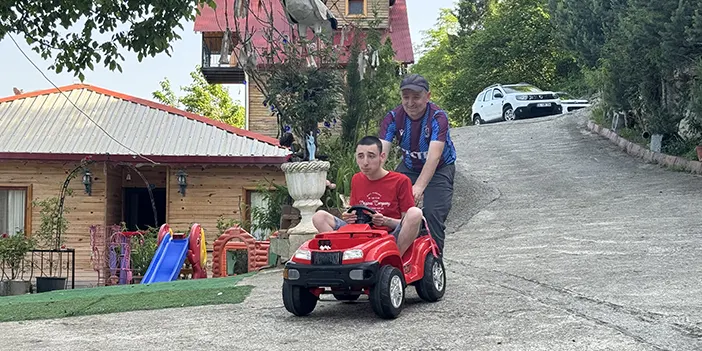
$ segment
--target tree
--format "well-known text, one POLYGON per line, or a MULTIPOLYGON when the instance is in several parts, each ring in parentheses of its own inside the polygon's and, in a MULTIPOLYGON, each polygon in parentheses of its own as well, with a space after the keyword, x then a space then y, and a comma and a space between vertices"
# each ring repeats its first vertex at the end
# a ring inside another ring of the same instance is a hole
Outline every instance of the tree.
POLYGON ((565 64, 569 57, 555 39, 545 0, 506 0, 495 5, 485 18, 481 29, 475 31, 464 39, 461 47, 454 58, 456 65, 451 68, 455 75, 444 103, 453 115, 470 118, 471 106, 477 94, 486 86, 497 83, 505 84, 510 83, 527 82, 544 89, 555 88, 561 79, 557 75, 557 68, 569 68, 565 64))
POLYGON ((360 35, 361 31, 357 29, 354 34, 349 57, 348 63, 346 67, 346 77, 347 85, 344 95, 347 108, 346 113, 341 120, 341 136, 340 140, 344 143, 343 149, 350 147, 356 141, 357 127, 359 123, 363 118, 366 106, 363 102, 365 98, 362 85, 361 75, 359 69, 358 57, 361 55, 361 43, 362 39, 360 35))
POLYGON ((702 125, 699 121, 700 105, 695 95, 700 91, 700 83, 696 78, 698 61, 702 54, 702 34, 699 30, 701 4, 688 0, 654 2, 641 0, 596 0, 585 2, 570 0, 549 0, 560 42, 577 57, 579 63, 587 69, 597 70, 596 87, 601 91, 606 115, 610 117, 615 113, 628 115, 626 126, 639 132, 644 131, 663 135, 663 152, 684 155, 695 141, 680 133, 680 122, 684 119, 688 120, 687 126, 699 132, 702 125))
MULTIPOLYGON (((457 20, 458 24, 458 32, 459 36, 464 37, 468 36, 477 30, 482 29, 485 18, 491 14, 494 10, 498 0, 459 0, 456 11, 451 13, 451 16, 457 20)), ((440 17, 445 17, 446 13, 442 9, 440 17)))
POLYGON ((549 0, 549 7, 553 24, 557 27, 556 35, 565 49, 575 53, 580 63, 590 68, 596 67, 602 51, 608 36, 617 25, 619 11, 625 6, 625 0, 594 0, 590 1, 568 0, 549 0))
MULTIPOLYGON (((440 14, 434 27, 424 32, 423 48, 420 59, 412 67, 412 71, 423 75, 431 84, 432 96, 432 100, 442 106, 446 103, 446 96, 450 95, 452 90, 453 84, 456 78, 456 73, 461 65, 456 58, 457 50, 452 44, 452 37, 455 36, 459 28, 459 22, 457 17, 448 9, 440 9, 440 14)), ((459 124, 463 124, 463 118, 457 118, 452 114, 448 115, 454 125, 459 124)))
POLYGON ((189 73, 193 80, 190 85, 181 88, 186 94, 179 98, 175 94, 172 89, 169 80, 166 78, 160 82, 161 90, 153 92, 153 97, 162 103, 210 118, 239 128, 243 128, 245 123, 245 108, 234 103, 227 89, 218 84, 209 84, 206 80, 197 66, 194 72, 189 73))
POLYGON ((0 41, 10 34, 21 34, 31 47, 45 59, 55 56, 55 61, 49 68, 59 73, 64 70, 72 72, 83 81, 85 69, 94 69, 94 65, 101 62, 111 70, 122 70, 119 62, 124 61, 124 57, 119 51, 120 47, 135 52, 139 60, 165 52, 170 56, 171 42, 181 38, 176 32, 177 27, 182 29, 181 20, 194 21, 199 6, 206 3, 215 8, 214 0, 138 0, 114 1, 40 0, 42 1, 8 1, 0 2, 0 41), (83 29, 73 33, 65 33, 62 29, 68 29, 79 25, 83 29), (99 36, 109 32, 110 36, 99 36))
POLYGON ((361 82, 365 105, 364 113, 358 122, 356 127, 357 133, 356 140, 365 135, 376 133, 381 121, 391 109, 399 104, 399 87, 400 79, 398 74, 400 70, 400 63, 395 60, 395 54, 390 36, 383 41, 381 30, 369 30, 367 34, 365 40, 371 50, 368 54, 371 62, 366 67, 364 78, 361 82), (377 67, 373 63, 373 52, 377 52, 377 67))

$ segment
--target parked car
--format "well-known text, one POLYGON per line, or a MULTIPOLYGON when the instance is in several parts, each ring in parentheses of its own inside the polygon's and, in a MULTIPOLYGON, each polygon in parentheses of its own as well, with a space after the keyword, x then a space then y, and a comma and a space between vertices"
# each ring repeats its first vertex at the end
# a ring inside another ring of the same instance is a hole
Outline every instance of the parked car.
POLYGON ((572 95, 566 92, 557 92, 556 94, 559 98, 561 100, 561 104, 563 108, 563 113, 570 112, 578 109, 585 108, 591 106, 590 102, 586 99, 577 99, 572 95))
POLYGON ((555 92, 548 91, 544 91, 530 84, 524 83, 506 85, 498 84, 492 85, 484 89, 477 96, 472 106, 472 120, 474 124, 479 124, 502 120, 509 121, 522 118, 537 117, 560 114, 563 110, 559 99, 555 92))

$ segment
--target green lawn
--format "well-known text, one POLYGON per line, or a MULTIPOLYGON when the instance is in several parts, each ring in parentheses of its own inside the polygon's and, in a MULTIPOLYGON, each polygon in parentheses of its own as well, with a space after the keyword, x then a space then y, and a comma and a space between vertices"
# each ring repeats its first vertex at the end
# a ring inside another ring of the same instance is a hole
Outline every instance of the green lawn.
POLYGON ((45 319, 141 310, 145 310, 192 306, 241 303, 251 291, 252 286, 237 286, 238 281, 251 274, 244 274, 232 277, 185 280, 144 285, 139 284, 77 289, 73 290, 61 290, 37 294, 30 294, 18 296, 0 297, 0 322, 40 319, 45 319))

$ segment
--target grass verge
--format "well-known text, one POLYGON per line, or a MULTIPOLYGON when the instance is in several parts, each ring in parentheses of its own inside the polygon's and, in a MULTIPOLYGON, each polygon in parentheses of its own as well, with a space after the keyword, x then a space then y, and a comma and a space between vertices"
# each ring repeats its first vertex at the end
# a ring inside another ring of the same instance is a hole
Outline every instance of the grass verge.
POLYGON ((0 322, 58 318, 132 311, 221 304, 233 304, 242 302, 252 290, 252 286, 237 286, 237 282, 250 274, 245 274, 232 277, 191 280, 183 280, 163 283, 127 285, 54 291, 45 293, 4 297, 0 298, 0 322))

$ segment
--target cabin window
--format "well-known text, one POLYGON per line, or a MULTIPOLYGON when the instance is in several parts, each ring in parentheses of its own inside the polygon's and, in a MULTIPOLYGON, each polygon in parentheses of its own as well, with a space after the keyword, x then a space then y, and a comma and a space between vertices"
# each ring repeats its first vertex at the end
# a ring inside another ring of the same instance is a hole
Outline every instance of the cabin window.
POLYGON ((348 0, 347 3, 347 14, 350 15, 365 15, 365 0, 348 0))
POLYGON ((26 233, 27 230, 26 225, 27 212, 26 214, 27 202, 27 188, 0 188, 0 235, 5 234, 14 235, 18 233, 26 233))

